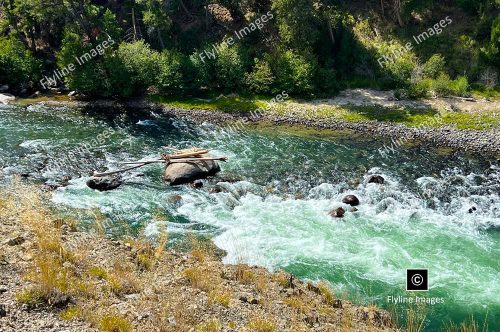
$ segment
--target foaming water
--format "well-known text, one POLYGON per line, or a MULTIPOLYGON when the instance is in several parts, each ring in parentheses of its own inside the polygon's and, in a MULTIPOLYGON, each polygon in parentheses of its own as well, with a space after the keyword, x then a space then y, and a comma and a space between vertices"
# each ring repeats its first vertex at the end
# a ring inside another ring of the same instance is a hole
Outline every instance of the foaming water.
POLYGON ((23 172, 30 173, 38 181, 57 180, 66 175, 74 176, 68 187, 57 189, 52 200, 59 206, 88 210, 97 209, 109 218, 108 230, 111 234, 126 223, 134 228, 145 227, 146 235, 155 236, 159 225, 166 225, 175 242, 189 231, 213 237, 215 244, 227 252, 226 263, 246 262, 274 269, 284 268, 303 278, 313 280, 328 279, 339 295, 345 293, 359 301, 372 302, 387 307, 386 296, 404 295, 406 268, 429 268, 430 290, 425 296, 444 297, 445 304, 430 306, 427 325, 430 330, 437 329, 443 321, 460 322, 473 314, 479 321, 488 313, 490 328, 499 329, 500 295, 500 170, 494 162, 416 146, 408 146, 389 154, 380 154, 383 142, 349 137, 299 136, 290 132, 262 129, 236 133, 207 123, 197 124, 181 119, 170 119, 154 113, 114 116, 86 115, 74 110, 32 107, 0 109, 0 159, 4 165, 3 173, 7 175, 23 172), (128 173, 123 186, 113 192, 99 193, 85 187, 85 176, 94 169, 117 168, 120 161, 155 157, 165 145, 184 147, 195 146, 212 149, 215 154, 229 156, 220 178, 208 181, 206 189, 198 190, 188 187, 168 188, 161 181, 161 167, 157 165, 128 173), (336 207, 351 208, 340 201, 347 194, 355 194, 362 201, 355 212, 347 212, 343 220, 332 219, 327 213, 336 207), (78 148, 106 130, 111 132, 110 138, 81 152, 78 148), (375 174, 385 177, 384 185, 368 184, 369 177, 375 174), (69 151, 74 151, 68 163, 57 163, 69 151), (224 190, 210 195, 209 189, 216 185, 224 190), (182 201, 169 199, 174 195, 181 195, 182 201))

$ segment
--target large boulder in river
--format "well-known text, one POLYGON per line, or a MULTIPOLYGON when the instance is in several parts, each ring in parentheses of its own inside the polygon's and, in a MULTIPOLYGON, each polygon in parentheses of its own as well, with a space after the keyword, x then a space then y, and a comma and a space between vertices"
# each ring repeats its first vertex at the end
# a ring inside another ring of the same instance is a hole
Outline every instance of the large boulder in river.
POLYGON ((354 195, 348 195, 344 197, 342 201, 343 203, 348 204, 352 206, 356 206, 360 203, 358 198, 354 195))
POLYGON ((204 179, 210 176, 217 174, 220 170, 220 165, 215 161, 210 160, 206 161, 197 161, 182 163, 172 163, 168 165, 165 169, 164 174, 164 178, 166 182, 170 183, 172 186, 185 184, 190 183, 197 180, 204 179))
POLYGON ((109 176, 99 177, 93 176, 86 183, 89 188, 94 189, 100 191, 109 191, 118 188, 123 182, 121 177, 119 176, 109 176))
POLYGON ((384 184, 385 180, 382 176, 378 175, 374 175, 369 178, 368 183, 384 184))

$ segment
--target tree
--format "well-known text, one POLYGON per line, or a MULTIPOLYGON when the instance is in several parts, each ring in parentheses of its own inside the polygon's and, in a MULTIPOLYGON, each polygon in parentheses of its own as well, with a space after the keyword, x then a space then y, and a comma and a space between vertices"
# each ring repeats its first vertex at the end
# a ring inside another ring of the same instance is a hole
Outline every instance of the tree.
POLYGON ((316 22, 315 11, 311 0, 272 0, 272 8, 276 13, 277 26, 281 37, 285 45, 296 50, 303 50, 312 47, 318 39, 318 33, 316 27, 316 22))

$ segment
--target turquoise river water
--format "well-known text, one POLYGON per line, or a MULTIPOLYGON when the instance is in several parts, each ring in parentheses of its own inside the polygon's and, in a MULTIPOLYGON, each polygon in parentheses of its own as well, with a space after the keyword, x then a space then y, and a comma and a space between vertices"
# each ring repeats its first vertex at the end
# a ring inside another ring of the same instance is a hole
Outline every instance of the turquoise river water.
POLYGON ((468 156, 417 145, 405 145, 381 155, 378 151, 385 142, 343 134, 329 135, 298 134, 294 129, 259 128, 230 133, 222 126, 193 122, 149 112, 115 115, 99 110, 76 110, 60 107, 29 106, 25 107, 3 106, 0 110, 0 168, 3 181, 14 174, 27 173, 36 182, 58 181, 65 175, 72 175, 70 185, 53 192, 52 201, 56 206, 76 211, 98 209, 110 219, 107 225, 109 233, 117 232, 124 221, 133 228, 144 227, 147 235, 154 237, 160 226, 166 225, 172 241, 181 241, 185 233, 192 232, 211 237, 217 246, 227 251, 224 262, 261 265, 273 270, 282 268, 304 279, 329 281, 337 294, 361 303, 375 303, 382 307, 402 312, 406 307, 389 303, 388 296, 412 296, 405 291, 406 268, 426 268, 429 272, 429 291, 418 293, 419 297, 438 298, 440 303, 426 305, 426 331, 439 330, 446 322, 458 323, 473 316, 481 326, 486 318, 490 331, 500 331, 500 169, 497 162, 476 156, 468 156), (93 170, 117 169, 118 162, 157 157, 163 146, 189 147, 194 146, 211 149, 213 154, 230 157, 218 178, 208 181, 204 189, 194 189, 188 186, 170 188, 161 181, 161 165, 155 165, 125 174, 125 185, 114 191, 100 193, 85 187, 86 176, 93 170), (348 212, 343 220, 332 219, 327 213, 332 209, 343 205, 340 200, 347 194, 354 194, 362 201, 356 213, 348 212), (387 183, 381 185, 366 183, 371 174, 383 175, 387 183), (225 190, 211 195, 209 190, 216 184, 225 190), (179 203, 167 198, 173 195, 183 196, 179 203), (95 141, 105 131, 109 137, 95 141))

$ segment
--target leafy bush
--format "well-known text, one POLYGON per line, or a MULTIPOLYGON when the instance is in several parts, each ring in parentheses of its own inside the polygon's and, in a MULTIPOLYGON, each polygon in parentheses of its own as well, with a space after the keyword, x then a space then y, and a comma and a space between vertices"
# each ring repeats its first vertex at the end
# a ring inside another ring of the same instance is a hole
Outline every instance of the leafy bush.
POLYGON ((215 65, 217 81, 219 83, 219 87, 224 90, 232 90, 241 88, 245 73, 244 66, 244 62, 240 53, 239 47, 235 46, 230 47, 224 44, 219 47, 219 53, 215 61, 215 65))
POLYGON ((0 37, 0 83, 9 85, 12 87, 16 88, 22 85, 33 85, 33 83, 39 80, 40 74, 40 64, 23 45, 22 43, 12 38, 4 37, 0 37))
POLYGON ((457 96, 465 96, 469 95, 469 85, 468 80, 466 76, 459 76, 458 78, 452 81, 450 85, 452 93, 457 96))
POLYGON ((185 87, 183 76, 186 58, 181 53, 166 50, 159 54, 157 58, 158 71, 156 81, 156 86, 161 93, 169 95, 183 90, 185 87))
POLYGON ((156 62, 159 57, 158 53, 150 48, 143 40, 131 43, 121 43, 117 52, 117 57, 123 65, 119 70, 125 70, 127 74, 122 77, 128 80, 124 82, 125 90, 121 95, 128 96, 142 93, 150 86, 154 85, 158 72, 158 68, 156 62))
POLYGON ((327 68, 318 68, 315 80, 317 88, 328 95, 337 93, 341 88, 341 87, 337 78, 337 74, 335 70, 327 68))
POLYGON ((405 91, 409 98, 420 98, 432 96, 432 95, 440 97, 451 96, 467 96, 468 94, 469 86, 467 77, 461 76, 454 80, 452 80, 446 73, 442 73, 435 79, 425 79, 412 83, 405 91))
POLYGON ((290 50, 280 54, 274 64, 273 72, 277 78, 278 91, 285 91, 291 94, 304 95, 310 94, 314 89, 314 79, 317 69, 317 64, 314 59, 307 58, 290 50))
POLYGON ((64 33, 61 49, 57 55, 57 63, 59 68, 66 68, 71 65, 75 66, 75 70, 68 75, 64 77, 66 85, 69 89, 77 90, 90 95, 99 95, 108 96, 110 88, 109 78, 106 74, 105 68, 101 59, 92 60, 82 65, 76 65, 75 64, 75 57, 80 57, 89 52, 93 46, 89 44, 85 44, 81 35, 68 29, 64 33))
POLYGON ((275 81, 275 77, 272 72, 271 67, 268 61, 264 60, 255 59, 255 65, 251 73, 246 74, 245 78, 245 82, 251 91, 258 93, 270 93, 273 85, 275 81))
POLYGON ((423 79, 412 84, 405 90, 407 97, 413 99, 429 97, 431 90, 432 84, 432 80, 430 79, 423 79))
POLYGON ((196 89, 199 89, 216 87, 216 81, 215 70, 216 72, 215 64, 215 60, 211 59, 206 59, 202 60, 199 56, 203 50, 199 50, 191 55, 189 59, 189 62, 193 71, 194 77, 192 84, 196 89))
POLYGON ((439 54, 434 54, 426 61, 422 67, 422 71, 425 77, 430 78, 437 78, 439 74, 445 70, 445 61, 443 56, 439 54))

